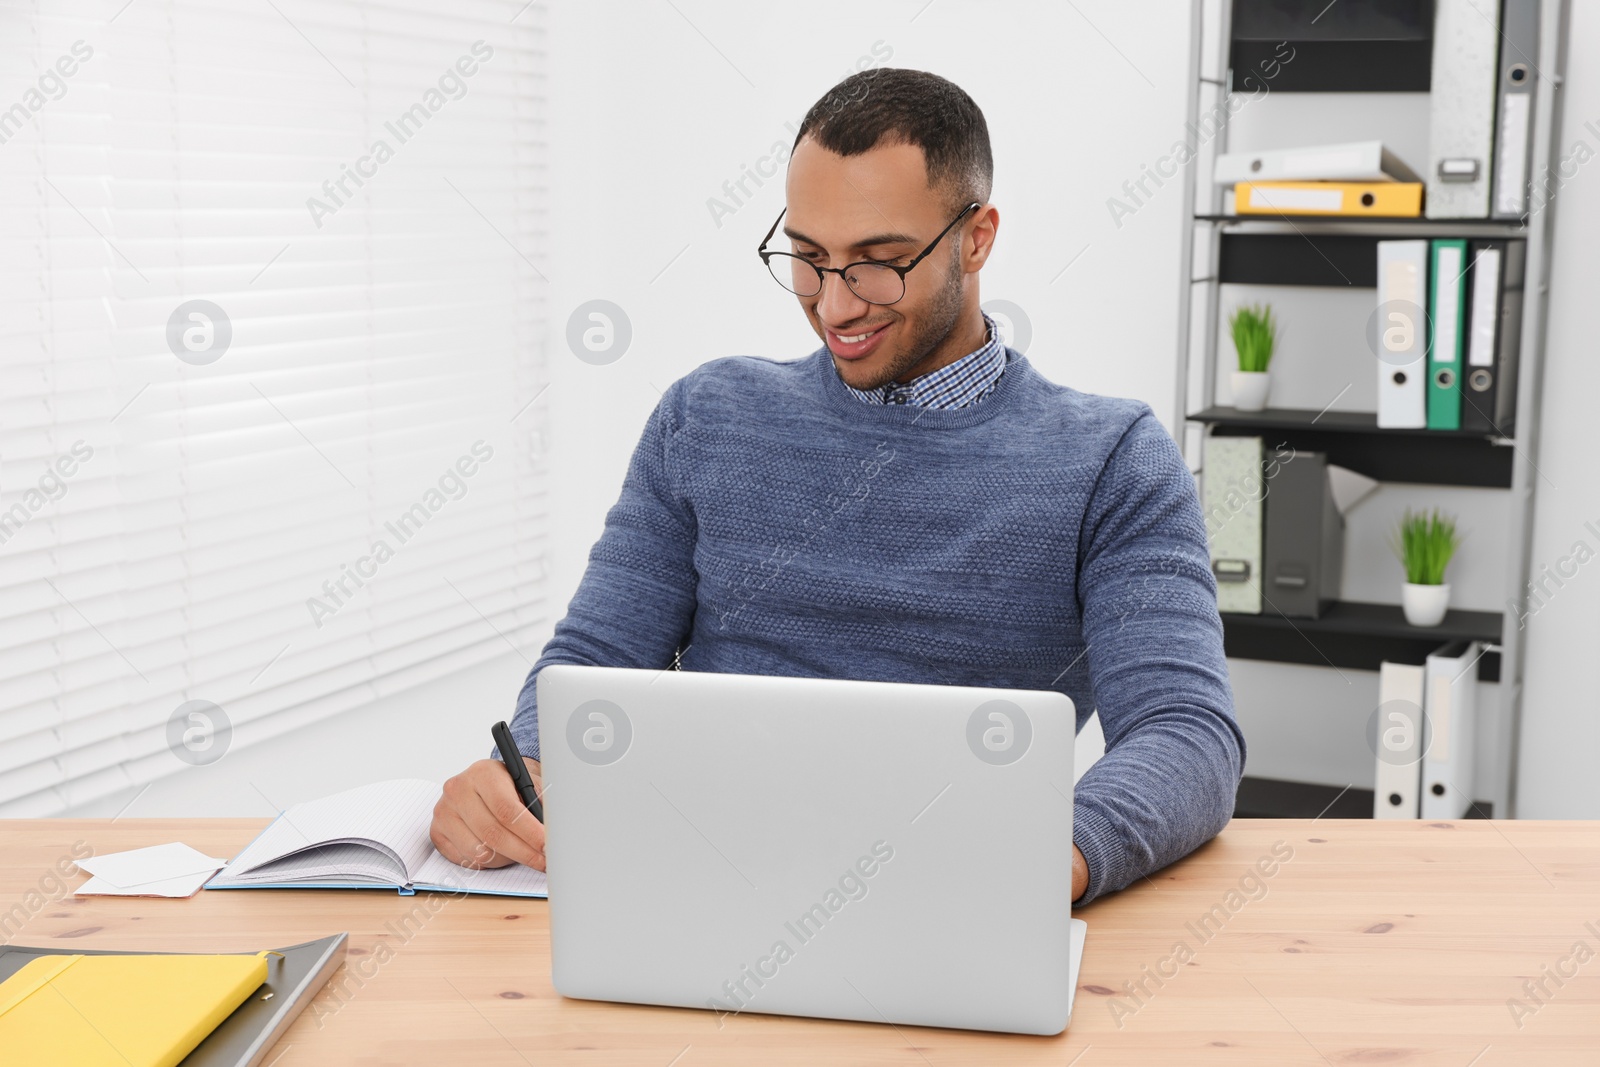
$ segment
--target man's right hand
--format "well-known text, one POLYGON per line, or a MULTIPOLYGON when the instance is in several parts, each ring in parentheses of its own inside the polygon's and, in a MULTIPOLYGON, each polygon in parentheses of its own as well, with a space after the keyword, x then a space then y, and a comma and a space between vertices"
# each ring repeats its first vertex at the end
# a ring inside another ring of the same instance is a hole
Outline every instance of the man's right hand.
MULTIPOLYGON (((516 862, 543 871, 545 867, 545 827, 526 809, 506 767, 496 759, 482 759, 471 764, 464 772, 447 780, 433 814, 430 835, 433 844, 446 859, 466 868, 494 868, 516 862)), ((541 799, 543 791, 540 763, 523 757, 541 799)))

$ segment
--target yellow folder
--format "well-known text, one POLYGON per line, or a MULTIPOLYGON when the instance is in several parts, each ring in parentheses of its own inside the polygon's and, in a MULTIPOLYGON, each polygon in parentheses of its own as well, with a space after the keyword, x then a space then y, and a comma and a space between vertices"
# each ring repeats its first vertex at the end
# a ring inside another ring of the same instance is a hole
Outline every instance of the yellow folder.
POLYGON ((32 960, 0 986, 0 1061, 21 1064, 60 1064, 75 1067, 174 1067, 267 979, 267 951, 251 955, 51 955, 32 960))
POLYGON ((1295 182, 1240 182, 1235 184, 1235 214, 1240 215, 1319 215, 1417 217, 1421 216, 1423 182, 1341 182, 1299 181, 1295 182))

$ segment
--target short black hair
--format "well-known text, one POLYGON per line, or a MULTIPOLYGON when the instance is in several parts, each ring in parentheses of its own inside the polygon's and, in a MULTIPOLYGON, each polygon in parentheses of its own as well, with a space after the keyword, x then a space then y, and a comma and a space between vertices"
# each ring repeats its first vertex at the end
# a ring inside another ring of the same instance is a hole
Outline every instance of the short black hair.
POLYGON ((794 148, 808 135, 820 146, 842 156, 860 155, 885 142, 917 145, 923 152, 929 187, 946 195, 952 213, 972 202, 987 203, 992 189, 993 162, 985 115, 967 93, 947 79, 925 71, 882 67, 860 71, 840 81, 811 107, 797 132, 794 148))

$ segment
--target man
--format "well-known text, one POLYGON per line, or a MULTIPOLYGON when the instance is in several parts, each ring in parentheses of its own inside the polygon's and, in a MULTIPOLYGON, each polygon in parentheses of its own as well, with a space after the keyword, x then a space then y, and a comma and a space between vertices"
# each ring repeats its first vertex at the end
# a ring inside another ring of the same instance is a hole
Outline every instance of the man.
MULTIPOLYGON (((985 118, 972 100, 950 81, 922 72, 881 67, 846 78, 812 108, 798 132, 789 166, 783 248, 760 249, 772 277, 794 295, 825 346, 797 361, 735 356, 706 363, 670 386, 649 419, 577 593, 523 687, 511 730, 537 777, 536 674, 552 662, 726 672, 1061 690, 1075 700, 1079 727, 1098 708, 1108 751, 1075 787, 1073 899, 1080 904, 1120 888, 1198 848, 1229 820, 1246 747, 1235 722, 1201 508, 1179 449, 1144 402, 1084 394, 1044 379, 1021 354, 1005 346, 980 308, 979 273, 994 247, 999 215, 989 200, 993 169, 985 118)), ((448 781, 434 815, 432 840, 446 857, 466 865, 544 864, 544 827, 526 814, 502 766, 484 759, 448 781)))

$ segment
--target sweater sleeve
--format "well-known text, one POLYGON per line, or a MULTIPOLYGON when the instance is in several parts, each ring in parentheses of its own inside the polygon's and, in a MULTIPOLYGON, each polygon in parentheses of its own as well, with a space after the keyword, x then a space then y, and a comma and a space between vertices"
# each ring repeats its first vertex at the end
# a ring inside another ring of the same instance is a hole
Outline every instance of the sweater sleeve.
POLYGON ((683 423, 685 378, 669 387, 648 419, 626 473, 619 498, 607 514, 602 534, 590 551, 586 570, 568 608, 524 682, 510 729, 521 753, 537 760, 541 753, 535 683, 541 668, 554 663, 666 669, 691 628, 696 600, 697 578, 693 563, 696 519, 687 500, 680 494, 672 460, 673 438, 683 423))
POLYGON ((1181 858, 1217 834, 1230 819, 1244 762, 1245 740, 1235 721, 1205 526, 1194 483, 1175 441, 1146 406, 1113 450, 1091 494, 1079 548, 1079 595, 1088 672, 1106 742, 1105 755, 1081 777, 1074 794, 1074 843, 1084 855, 1091 876, 1080 904, 1114 891, 1181 858))

